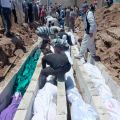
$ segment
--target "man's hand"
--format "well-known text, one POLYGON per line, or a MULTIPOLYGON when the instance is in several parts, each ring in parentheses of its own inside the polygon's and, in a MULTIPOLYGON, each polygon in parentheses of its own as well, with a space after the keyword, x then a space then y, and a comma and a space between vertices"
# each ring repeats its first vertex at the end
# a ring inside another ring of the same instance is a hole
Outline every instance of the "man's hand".
POLYGON ((93 33, 89 33, 90 37, 93 37, 93 33))

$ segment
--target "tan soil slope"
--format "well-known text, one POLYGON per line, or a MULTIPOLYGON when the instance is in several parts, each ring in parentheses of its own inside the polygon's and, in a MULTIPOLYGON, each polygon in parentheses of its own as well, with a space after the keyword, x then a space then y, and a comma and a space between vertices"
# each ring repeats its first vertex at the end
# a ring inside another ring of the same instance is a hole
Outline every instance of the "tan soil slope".
MULTIPOLYGON (((3 34, 1 30, 0 31, 0 77, 2 76, 7 67, 8 65, 9 67, 9 61, 11 61, 11 59, 14 59, 16 55, 20 54, 20 58, 18 59, 21 59, 25 53, 25 47, 27 51, 26 52, 28 51, 31 46, 35 41, 33 40, 37 40, 37 35, 35 35, 34 30, 32 30, 27 26, 29 25, 25 24, 22 26, 15 24, 13 24, 12 28, 12 32, 15 34, 14 37, 10 38, 6 38, 3 34)), ((1 23, 0 25, 1 27, 1 23)))

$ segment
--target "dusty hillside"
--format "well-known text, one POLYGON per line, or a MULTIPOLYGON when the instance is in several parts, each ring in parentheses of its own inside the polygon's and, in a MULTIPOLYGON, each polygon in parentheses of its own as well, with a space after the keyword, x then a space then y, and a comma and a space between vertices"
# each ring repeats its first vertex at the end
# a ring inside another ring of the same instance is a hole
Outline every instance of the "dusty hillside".
MULTIPOLYGON (((118 6, 112 6, 112 7, 108 9, 109 8, 102 8, 97 10, 95 14, 95 15, 97 22, 97 33, 96 40, 97 55, 99 55, 101 59, 101 62, 110 70, 113 77, 120 85, 120 7, 118 6)), ((83 35, 83 27, 82 22, 80 22, 79 18, 76 22, 76 26, 79 26, 80 32, 78 34, 80 37, 80 39, 83 35)))
POLYGON ((19 59, 21 59, 26 52, 28 51, 32 44, 34 44, 35 41, 33 40, 37 40, 37 37, 34 32, 34 29, 30 29, 28 25, 26 24, 25 24, 21 26, 13 23, 12 30, 13 34, 14 33, 13 37, 9 38, 6 38, 3 34, 1 29, 0 32, 0 77, 2 77, 7 68, 11 65, 11 61, 13 61, 16 56, 19 55, 19 59))

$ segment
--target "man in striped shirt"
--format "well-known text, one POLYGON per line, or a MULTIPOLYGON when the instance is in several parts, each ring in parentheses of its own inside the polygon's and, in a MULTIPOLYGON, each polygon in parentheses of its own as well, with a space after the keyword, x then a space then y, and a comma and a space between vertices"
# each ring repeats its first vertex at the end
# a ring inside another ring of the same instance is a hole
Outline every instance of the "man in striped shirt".
POLYGON ((48 35, 54 34, 54 30, 58 29, 56 30, 60 31, 61 30, 58 26, 54 26, 54 24, 52 24, 52 25, 48 27, 49 26, 45 26, 39 27, 37 28, 36 33, 37 35, 43 38, 48 38, 50 36, 48 35))
POLYGON ((36 34, 41 37, 44 38, 48 38, 51 33, 50 27, 44 26, 42 27, 38 27, 36 31, 36 34))

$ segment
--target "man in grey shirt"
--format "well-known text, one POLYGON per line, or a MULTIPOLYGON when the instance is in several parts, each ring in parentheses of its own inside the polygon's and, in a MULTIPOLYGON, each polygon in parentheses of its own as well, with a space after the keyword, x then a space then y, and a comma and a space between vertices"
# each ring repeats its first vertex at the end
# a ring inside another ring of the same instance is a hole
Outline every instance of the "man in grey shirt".
POLYGON ((90 53, 93 59, 94 58, 96 60, 97 60, 96 53, 95 43, 94 41, 97 29, 96 21, 94 15, 92 11, 90 11, 88 4, 83 4, 82 9, 83 13, 85 14, 83 18, 84 26, 84 30, 85 28, 84 34, 81 45, 80 52, 79 56, 75 58, 80 58, 81 63, 85 63, 84 56, 87 50, 89 50, 90 53))

